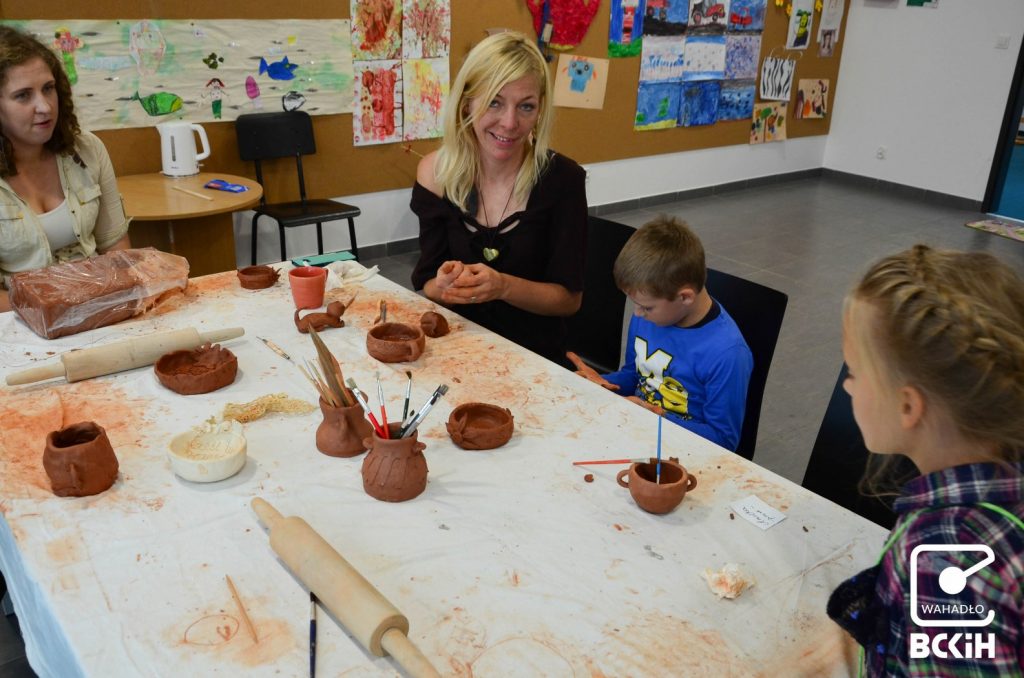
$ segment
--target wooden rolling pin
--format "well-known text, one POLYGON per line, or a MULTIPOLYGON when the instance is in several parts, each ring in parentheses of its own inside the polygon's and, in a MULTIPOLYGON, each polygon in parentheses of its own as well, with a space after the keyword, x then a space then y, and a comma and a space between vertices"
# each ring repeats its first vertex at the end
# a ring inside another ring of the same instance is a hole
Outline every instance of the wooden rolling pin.
POLYGON ((368 651, 379 657, 389 653, 412 678, 434 678, 440 675, 408 637, 409 620, 360 574, 304 520, 296 516, 284 517, 269 503, 258 497, 250 502, 261 523, 269 529, 271 547, 294 574, 368 651))
POLYGON ((65 377, 68 383, 154 364, 162 355, 171 351, 193 349, 207 342, 216 343, 243 336, 244 328, 236 327, 199 333, 194 327, 158 333, 114 342, 106 345, 72 350, 61 355, 60 362, 35 367, 8 375, 5 380, 8 386, 21 385, 58 377, 65 377))

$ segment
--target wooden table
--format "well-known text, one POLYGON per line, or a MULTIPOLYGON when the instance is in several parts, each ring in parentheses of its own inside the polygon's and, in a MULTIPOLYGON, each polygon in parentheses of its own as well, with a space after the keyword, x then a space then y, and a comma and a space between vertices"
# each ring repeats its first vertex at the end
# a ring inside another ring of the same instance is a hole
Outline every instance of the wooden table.
POLYGON ((133 221, 130 231, 133 246, 151 246, 186 257, 190 264, 190 276, 196 276, 236 269, 232 213, 257 205, 262 195, 262 187, 256 182, 247 178, 228 174, 204 172, 193 176, 172 178, 159 173, 133 175, 117 177, 127 214, 133 221), (236 193, 207 189, 202 186, 213 178, 248 186, 248 192, 236 193), (208 196, 212 200, 205 200, 178 188, 208 196))

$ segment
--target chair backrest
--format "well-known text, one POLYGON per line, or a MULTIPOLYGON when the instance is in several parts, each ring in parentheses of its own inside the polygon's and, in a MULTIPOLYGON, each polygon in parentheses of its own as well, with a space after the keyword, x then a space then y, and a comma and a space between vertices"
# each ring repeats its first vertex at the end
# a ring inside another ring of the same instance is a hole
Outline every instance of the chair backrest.
POLYGON ((759 423, 761 404, 770 367, 781 328, 789 296, 781 292, 737 276, 708 268, 706 286, 709 292, 726 310, 736 323, 752 353, 753 366, 747 393, 745 414, 736 453, 748 459, 753 459, 759 423))
POLYGON ((604 372, 617 371, 622 351, 622 333, 626 296, 616 287, 612 274, 614 262, 625 243, 634 232, 635 228, 590 215, 588 219, 584 294, 580 310, 567 320, 568 331, 567 346, 593 367, 604 372))
POLYGON ((238 117, 235 122, 238 149, 241 159, 247 161, 254 161, 257 181, 262 185, 262 161, 287 157, 295 158, 301 199, 305 202, 306 194, 301 156, 316 154, 316 148, 311 117, 305 112, 301 111, 273 112, 245 114, 238 117))

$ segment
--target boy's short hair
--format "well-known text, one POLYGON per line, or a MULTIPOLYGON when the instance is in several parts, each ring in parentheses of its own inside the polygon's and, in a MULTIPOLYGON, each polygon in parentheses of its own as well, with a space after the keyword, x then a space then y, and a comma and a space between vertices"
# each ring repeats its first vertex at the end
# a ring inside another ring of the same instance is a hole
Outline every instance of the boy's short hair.
POLYGON ((636 291, 666 299, 673 299, 682 287, 691 286, 698 292, 703 290, 706 280, 705 252, 700 240, 684 221, 672 216, 661 215, 642 226, 629 239, 616 259, 613 269, 613 275, 617 287, 627 293, 636 291))

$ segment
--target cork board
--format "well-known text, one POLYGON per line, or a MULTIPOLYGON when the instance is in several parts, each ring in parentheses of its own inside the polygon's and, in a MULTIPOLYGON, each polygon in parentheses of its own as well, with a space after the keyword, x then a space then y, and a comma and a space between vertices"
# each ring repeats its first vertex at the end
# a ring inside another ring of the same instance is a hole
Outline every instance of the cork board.
MULTIPOLYGON (((604 110, 557 108, 553 148, 584 164, 665 153, 749 143, 750 121, 720 122, 709 126, 638 132, 633 129, 640 57, 611 59, 604 110)), ((313 116, 318 153, 304 161, 308 193, 313 196, 343 196, 412 186, 418 157, 403 151, 400 144, 354 148, 352 144, 352 115, 313 116)), ((292 18, 297 19, 348 18, 348 1, 302 0, 286 4, 255 0, 222 0, 215 4, 186 0, 151 0, 142 4, 128 0, 95 0, 87 6, 77 6, 72 17, 57 3, 40 3, 36 0, 5 0, 2 6, 2 19, 141 19, 292 18)), ((484 36, 487 28, 505 27, 533 34, 531 19, 524 0, 452 0, 452 39, 451 70, 453 77, 469 49, 484 36)), ((109 151, 118 175, 160 171, 159 139, 155 128, 98 131, 109 151)), ((233 122, 204 123, 211 145, 211 158, 205 162, 204 171, 230 173, 254 178, 253 167, 238 158, 233 122)), ((845 37, 847 2, 834 57, 818 59, 816 36, 820 13, 815 12, 812 42, 799 59, 794 77, 794 88, 801 77, 830 79, 829 108, 838 88, 838 74, 845 37)), ((267 197, 277 201, 297 198, 293 165, 286 161, 272 164, 264 174, 267 197)), ((610 0, 600 0, 600 6, 585 39, 574 52, 606 58, 610 0)), ((789 21, 784 10, 768 0, 762 43, 762 57, 776 47, 776 55, 782 55, 789 21)), ((828 134, 830 119, 795 120, 790 103, 787 122, 789 139, 828 134)), ((413 142, 412 148, 421 154, 437 148, 437 140, 413 142)))

